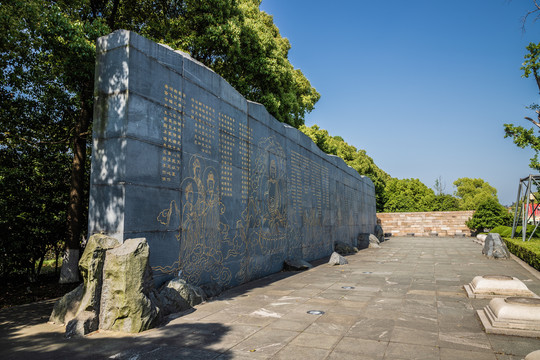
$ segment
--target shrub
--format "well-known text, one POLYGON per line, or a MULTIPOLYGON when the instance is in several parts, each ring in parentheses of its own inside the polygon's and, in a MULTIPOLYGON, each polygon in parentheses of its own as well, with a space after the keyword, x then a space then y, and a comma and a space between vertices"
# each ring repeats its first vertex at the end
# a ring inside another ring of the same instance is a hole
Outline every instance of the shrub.
POLYGON ((527 263, 535 269, 540 270, 540 238, 534 238, 529 241, 524 241, 520 238, 503 238, 510 252, 512 253, 527 263))
MULTIPOLYGON (((510 237, 512 233, 512 227, 508 226, 501 225, 497 226, 490 231, 490 233, 497 233, 502 237, 510 237)), ((521 234, 521 227, 519 230, 521 234)), ((517 228, 516 230, 516 235, 517 233, 517 228)))
MULTIPOLYGON (((497 226, 490 231, 490 233, 497 233, 502 237, 511 237, 512 232, 512 228, 511 226, 507 226, 499 225, 501 226, 497 226)), ((522 237, 522 227, 517 225, 515 233, 515 237, 522 237)), ((527 236, 531 236, 530 235, 534 229, 534 225, 528 225, 527 228, 527 236)), ((537 232, 539 231, 537 228, 537 232)))
POLYGON ((471 230, 481 230, 485 228, 492 229, 499 225, 511 225, 512 217, 505 207, 499 204, 497 200, 493 198, 488 198, 479 205, 472 218, 467 221, 466 224, 471 230))

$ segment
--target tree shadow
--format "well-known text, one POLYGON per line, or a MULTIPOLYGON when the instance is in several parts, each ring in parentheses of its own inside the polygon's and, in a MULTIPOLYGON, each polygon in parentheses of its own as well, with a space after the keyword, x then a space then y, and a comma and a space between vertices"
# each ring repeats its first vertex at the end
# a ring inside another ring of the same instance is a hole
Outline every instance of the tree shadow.
POLYGON ((228 344, 219 344, 230 330, 228 326, 218 323, 200 323, 196 322, 168 325, 136 334, 117 333, 106 331, 98 331, 87 336, 68 339, 64 337, 64 327, 44 323, 48 320, 55 300, 41 302, 14 307, 0 311, 0 358, 7 360, 12 359, 62 359, 66 358, 81 359, 100 359, 104 358, 123 359, 211 359, 219 357, 223 359, 231 358, 226 353, 228 344))

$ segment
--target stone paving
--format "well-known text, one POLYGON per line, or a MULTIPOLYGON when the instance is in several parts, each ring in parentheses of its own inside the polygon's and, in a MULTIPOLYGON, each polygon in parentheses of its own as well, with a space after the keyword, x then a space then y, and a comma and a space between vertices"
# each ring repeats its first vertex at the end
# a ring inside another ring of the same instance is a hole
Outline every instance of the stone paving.
POLYGON ((64 358, 113 359, 415 359, 522 359, 529 353, 540 348, 540 339, 486 334, 475 312, 488 304, 489 299, 468 299, 462 286, 478 275, 498 274, 514 276, 523 281, 533 292, 540 294, 540 282, 538 272, 523 267, 514 260, 489 260, 481 254, 481 247, 469 238, 452 238, 400 237, 383 243, 381 249, 366 249, 347 257, 349 265, 330 266, 322 262, 306 272, 283 272, 231 289, 215 300, 200 305, 179 317, 170 320, 166 326, 136 335, 98 332, 84 338, 64 339, 63 328, 45 322, 52 307, 52 301, 17 307, 0 311, 0 359, 60 359, 64 358), (325 311, 322 315, 307 314, 309 310, 325 311))

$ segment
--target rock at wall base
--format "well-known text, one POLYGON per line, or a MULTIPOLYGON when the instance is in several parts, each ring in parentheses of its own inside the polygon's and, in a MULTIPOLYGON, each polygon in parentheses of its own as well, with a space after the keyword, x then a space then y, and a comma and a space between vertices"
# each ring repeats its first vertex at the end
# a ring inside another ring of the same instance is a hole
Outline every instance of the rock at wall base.
POLYGON ((333 265, 343 265, 348 264, 348 263, 347 259, 338 253, 337 252, 333 252, 329 260, 328 264, 333 265))
POLYGON ((66 327, 65 338, 80 337, 88 334, 97 330, 98 330, 98 318, 97 314, 91 311, 82 311, 73 319, 69 321, 66 327))
POLYGON ((378 244, 374 243, 370 243, 369 246, 369 248, 380 248, 382 247, 378 244))
POLYGON ((78 311, 80 306, 81 300, 84 294, 84 284, 80 284, 77 288, 66 294, 61 298, 54 304, 53 310, 50 316, 49 321, 56 324, 65 324, 71 320, 76 317, 78 311))
POLYGON ((215 282, 210 282, 212 283, 206 283, 199 286, 200 288, 204 293, 206 299, 207 299, 218 296, 220 294, 224 291, 224 287, 221 285, 215 282))
POLYGON ((51 322, 59 324, 66 324, 76 317, 80 313, 84 311, 99 313, 99 307, 101 292, 102 271, 106 250, 120 245, 117 239, 100 234, 97 234, 90 237, 79 262, 79 268, 84 282, 74 290, 63 297, 55 303, 53 311, 50 317, 51 322))
POLYGON ((166 316, 170 314, 180 312, 191 308, 205 301, 205 294, 202 289, 196 286, 189 284, 184 280, 179 278, 175 278, 166 283, 161 289, 157 296, 160 306, 160 310, 163 312, 161 316, 166 316))
POLYGON ((80 306, 79 311, 89 311, 98 314, 101 299, 102 277, 103 267, 105 259, 106 251, 120 245, 117 239, 101 234, 95 234, 90 237, 79 262, 79 268, 83 278, 84 290, 84 294, 80 306))
POLYGON ((369 243, 371 244, 375 244, 379 245, 380 243, 380 242, 379 238, 374 235, 375 234, 370 234, 369 237, 369 243))
POLYGON ((380 224, 377 224, 374 229, 374 234, 380 242, 384 242, 384 232, 380 224))
POLYGON ((149 248, 145 238, 141 238, 126 240, 121 246, 107 251, 103 271, 103 281, 101 301, 100 305, 99 324, 99 329, 128 332, 132 333, 144 331, 158 325, 160 318, 160 310, 151 300, 149 296, 152 291, 151 269, 148 262, 149 248))
POLYGON ((372 234, 366 233, 359 233, 357 237, 357 246, 360 250, 368 248, 369 244, 369 236, 372 234))
POLYGON ((510 258, 510 253, 506 245, 498 233, 489 233, 486 238, 484 244, 483 251, 482 249, 482 254, 486 255, 489 258, 502 259, 506 259, 510 258))
POLYGON ((355 247, 345 243, 341 241, 336 241, 336 242, 334 246, 334 251, 341 255, 345 255, 352 254, 358 252, 357 248, 355 252, 355 247))
POLYGON ((302 271, 310 269, 313 267, 310 263, 302 259, 289 259, 284 261, 284 270, 287 271, 302 271))

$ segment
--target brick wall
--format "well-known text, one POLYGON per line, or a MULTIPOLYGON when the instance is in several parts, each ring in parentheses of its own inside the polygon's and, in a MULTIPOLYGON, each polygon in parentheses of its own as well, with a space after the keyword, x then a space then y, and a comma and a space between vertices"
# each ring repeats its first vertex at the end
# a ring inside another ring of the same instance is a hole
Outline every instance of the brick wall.
POLYGON ((431 236, 436 234, 439 236, 463 236, 461 235, 469 236, 472 234, 464 223, 473 216, 474 211, 449 211, 445 212, 412 212, 390 213, 377 213, 377 218, 381 220, 381 225, 385 233, 389 233, 393 236, 407 236, 413 234, 416 236, 431 236))

